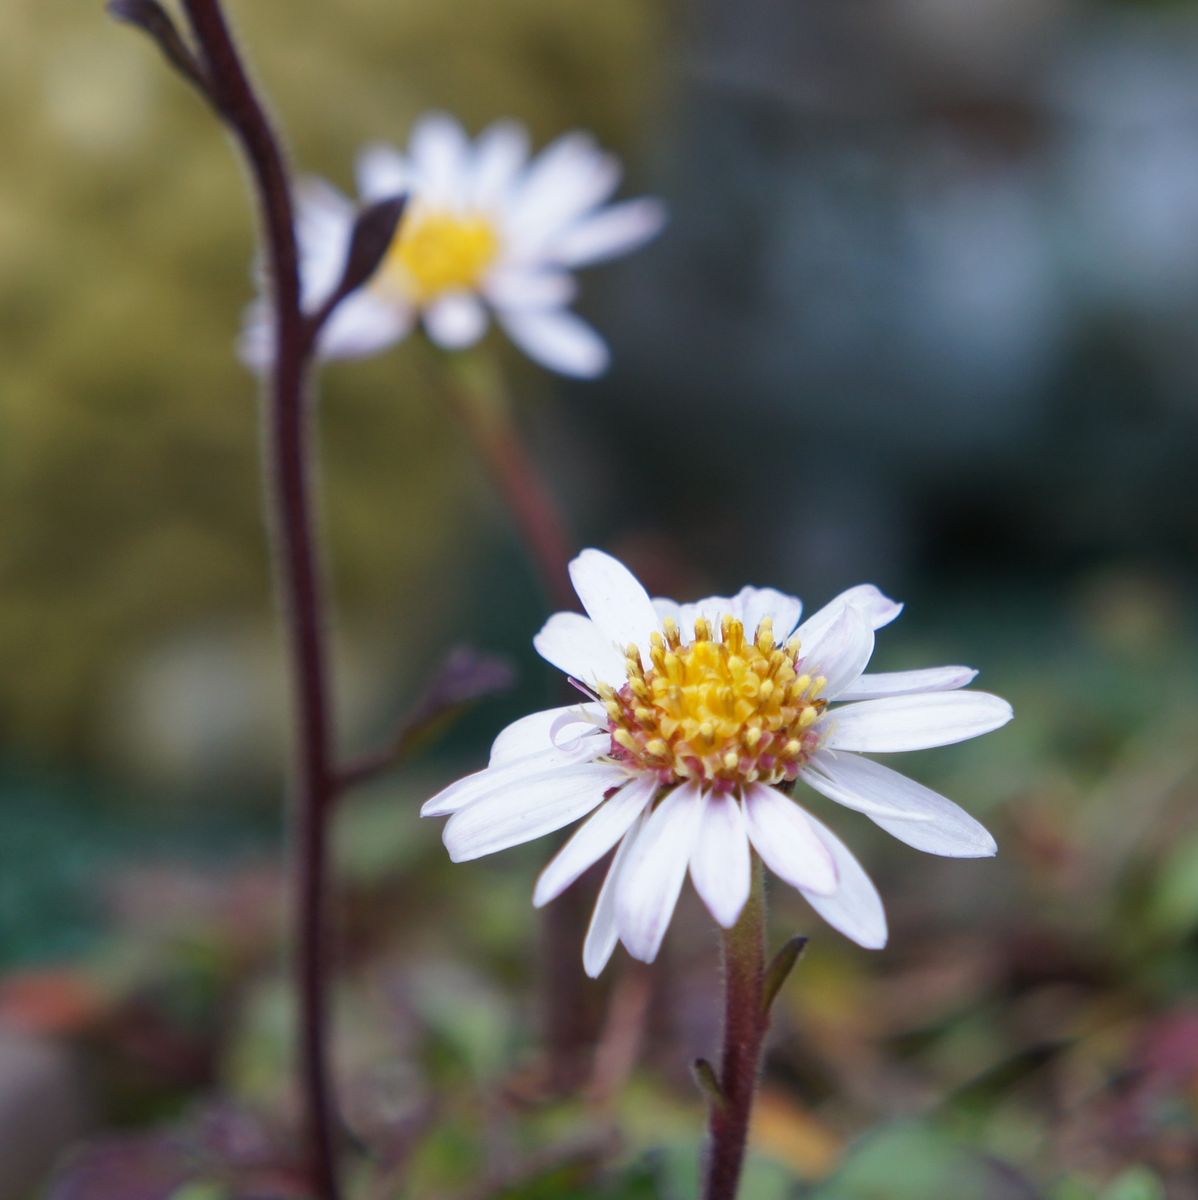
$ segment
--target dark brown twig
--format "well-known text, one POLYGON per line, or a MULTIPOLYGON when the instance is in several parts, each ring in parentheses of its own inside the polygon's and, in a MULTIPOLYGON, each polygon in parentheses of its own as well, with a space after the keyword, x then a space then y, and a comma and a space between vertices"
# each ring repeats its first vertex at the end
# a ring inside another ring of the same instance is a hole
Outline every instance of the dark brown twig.
POLYGON ((338 1200, 334 1113, 327 1059, 327 912, 328 822, 335 783, 328 679, 324 593, 311 487, 311 450, 307 379, 316 326, 304 315, 291 181, 281 144, 247 74, 219 0, 182 0, 198 54, 193 53, 156 0, 116 0, 109 11, 149 34, 176 68, 206 95, 232 132, 247 161, 259 210, 273 317, 273 352, 267 387, 265 437, 270 523, 275 543, 275 561, 295 703, 294 831, 296 976, 304 1147, 312 1183, 322 1200, 338 1200))

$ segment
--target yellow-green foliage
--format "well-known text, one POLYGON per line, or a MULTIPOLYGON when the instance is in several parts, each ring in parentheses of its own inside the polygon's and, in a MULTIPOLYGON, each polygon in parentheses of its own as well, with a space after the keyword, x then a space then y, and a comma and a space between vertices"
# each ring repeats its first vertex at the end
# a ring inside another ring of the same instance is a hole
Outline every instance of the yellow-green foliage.
MULTIPOLYGON (((4 527, 0 542, 0 714, 7 743, 89 749, 118 668, 185 629, 212 621, 268 626, 269 588, 260 514, 254 383, 232 357, 240 310, 249 298, 253 227, 241 169, 215 122, 142 37, 105 19, 99 0, 18 0, 7 5, 0 49, 0 347, 0 485, 4 527)), ((619 148, 637 144, 655 56, 656 10, 638 0, 591 5, 553 0, 340 0, 336 3, 260 0, 232 6, 246 47, 301 167, 350 188, 355 149, 370 138, 404 142, 412 117, 431 106, 453 109, 473 131, 500 114, 525 119, 540 143, 569 126, 585 125, 619 148)), ((452 523, 460 522, 466 460, 436 396, 436 368, 414 345, 362 366, 338 366, 324 378, 325 489, 343 616, 397 629, 400 604, 435 613, 429 587, 463 552, 452 523)))

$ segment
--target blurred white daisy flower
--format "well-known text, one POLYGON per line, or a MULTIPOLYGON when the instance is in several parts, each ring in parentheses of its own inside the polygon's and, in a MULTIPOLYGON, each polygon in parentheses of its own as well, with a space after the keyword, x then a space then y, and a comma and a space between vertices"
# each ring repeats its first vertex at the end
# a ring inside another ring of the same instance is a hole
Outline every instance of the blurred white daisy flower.
POLYGON ((620 940, 637 960, 655 959, 688 871, 696 890, 719 925, 733 926, 749 895, 754 850, 773 872, 800 891, 827 922, 864 947, 881 948, 887 939, 886 915, 874 885, 842 841, 791 797, 792 786, 800 781, 922 851, 954 857, 983 857, 997 851, 992 836, 957 804, 863 755, 949 745, 999 728, 1013 716, 1009 703, 991 694, 961 690, 977 673, 959 666, 865 675, 877 630, 895 619, 902 607, 869 584, 850 589, 800 624, 801 601, 772 589, 744 588, 736 595, 686 604, 651 599, 629 570, 607 554, 587 549, 570 564, 574 587, 587 614, 554 614, 533 641, 539 653, 594 695, 594 701, 532 714, 503 729, 493 745, 489 767, 450 786, 423 805, 422 816, 450 815, 443 837, 453 861, 470 860, 543 836, 591 814, 538 878, 533 904, 547 904, 615 846, 584 945, 584 966, 592 977, 601 971, 620 940))
MULTIPOLYGON (((367 204, 405 193, 409 203, 397 233, 372 279, 340 304, 321 333, 317 350, 325 358, 366 356, 405 338, 419 320, 432 340, 447 350, 468 348, 486 333, 489 309, 513 341, 542 365, 569 376, 591 377, 603 372, 610 356, 600 335, 568 309, 576 290, 572 269, 633 251, 660 231, 666 219, 663 204, 648 197, 607 205, 621 178, 620 163, 583 133, 567 133, 530 161, 528 133, 516 122, 498 121, 471 143, 457 120, 437 112, 415 122, 406 154, 382 145, 367 148, 358 158, 357 175, 361 201, 367 204)), ((339 282, 358 205, 326 183, 310 180, 298 189, 297 202, 303 297, 306 310, 317 310, 339 282)), ((271 349, 269 308, 260 300, 251 307, 242 341, 243 358, 254 367, 266 365, 271 349)))

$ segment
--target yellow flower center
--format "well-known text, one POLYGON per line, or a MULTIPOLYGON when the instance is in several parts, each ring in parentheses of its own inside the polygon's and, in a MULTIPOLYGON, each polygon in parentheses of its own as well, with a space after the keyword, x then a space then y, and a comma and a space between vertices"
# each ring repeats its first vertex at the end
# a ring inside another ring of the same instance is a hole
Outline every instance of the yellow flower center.
POLYGON ((597 689, 608 715, 613 757, 659 775, 663 784, 693 779, 724 789, 757 781, 773 783, 792 780, 819 744, 813 726, 828 702, 819 696, 827 680, 798 672, 799 640, 777 647, 770 618, 763 620, 750 641, 740 620, 724 616, 718 641, 707 619, 696 619, 694 640, 683 646, 677 624, 666 619, 665 632, 652 634, 649 667, 644 667, 637 647, 627 648, 628 681, 620 690, 603 684, 597 689))
POLYGON ((500 239, 494 224, 484 216, 433 210, 415 212, 402 221, 398 235, 388 249, 379 277, 383 285, 395 287, 422 305, 447 292, 478 289, 485 273, 500 251, 500 239))

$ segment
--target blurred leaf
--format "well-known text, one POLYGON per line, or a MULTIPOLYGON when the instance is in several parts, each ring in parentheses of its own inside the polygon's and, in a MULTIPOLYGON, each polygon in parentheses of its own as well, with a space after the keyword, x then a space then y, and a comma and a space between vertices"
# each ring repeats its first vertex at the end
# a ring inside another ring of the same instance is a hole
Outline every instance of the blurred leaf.
POLYGON ((479 1079, 492 1078, 502 1070, 511 1042, 512 1031, 511 1014, 502 996, 482 977, 461 967, 443 964, 423 966, 410 982, 410 995, 423 1025, 453 1062, 466 1065, 473 1076, 479 1079))
POLYGON ((933 1125, 902 1122, 876 1129, 851 1148, 834 1175, 808 1193, 813 1200, 928 1200, 932 1197, 1026 1197, 1028 1189, 933 1125))
POLYGON ((778 1087, 762 1087, 754 1108, 751 1131, 751 1148, 756 1153, 766 1155, 784 1165, 798 1178, 812 1180, 824 1177, 836 1165, 841 1153, 841 1141, 832 1130, 778 1087))
POLYGON ((1054 1186, 1051 1192, 1051 1200, 1166 1200, 1167 1192, 1159 1177, 1147 1167, 1136 1165, 1125 1170, 1104 1186, 1079 1175, 1071 1175, 1054 1186))
POLYGON ((76 1151, 51 1182, 46 1200, 172 1200, 188 1182, 194 1168, 183 1145, 168 1135, 152 1134, 109 1139, 76 1151))
POLYGON ((184 1184, 171 1193, 170 1200, 231 1200, 232 1194, 226 1187, 215 1182, 193 1181, 184 1184))
POLYGON ((1155 932, 1171 937, 1182 936, 1198 925, 1198 829, 1181 838, 1170 850, 1163 862, 1156 865, 1153 889, 1144 918, 1147 932, 1155 932))
POLYGON ((1166 1194, 1164 1186, 1157 1175, 1146 1167, 1136 1166, 1125 1171, 1107 1186, 1100 1194, 1100 1200, 1165 1200, 1166 1194))

